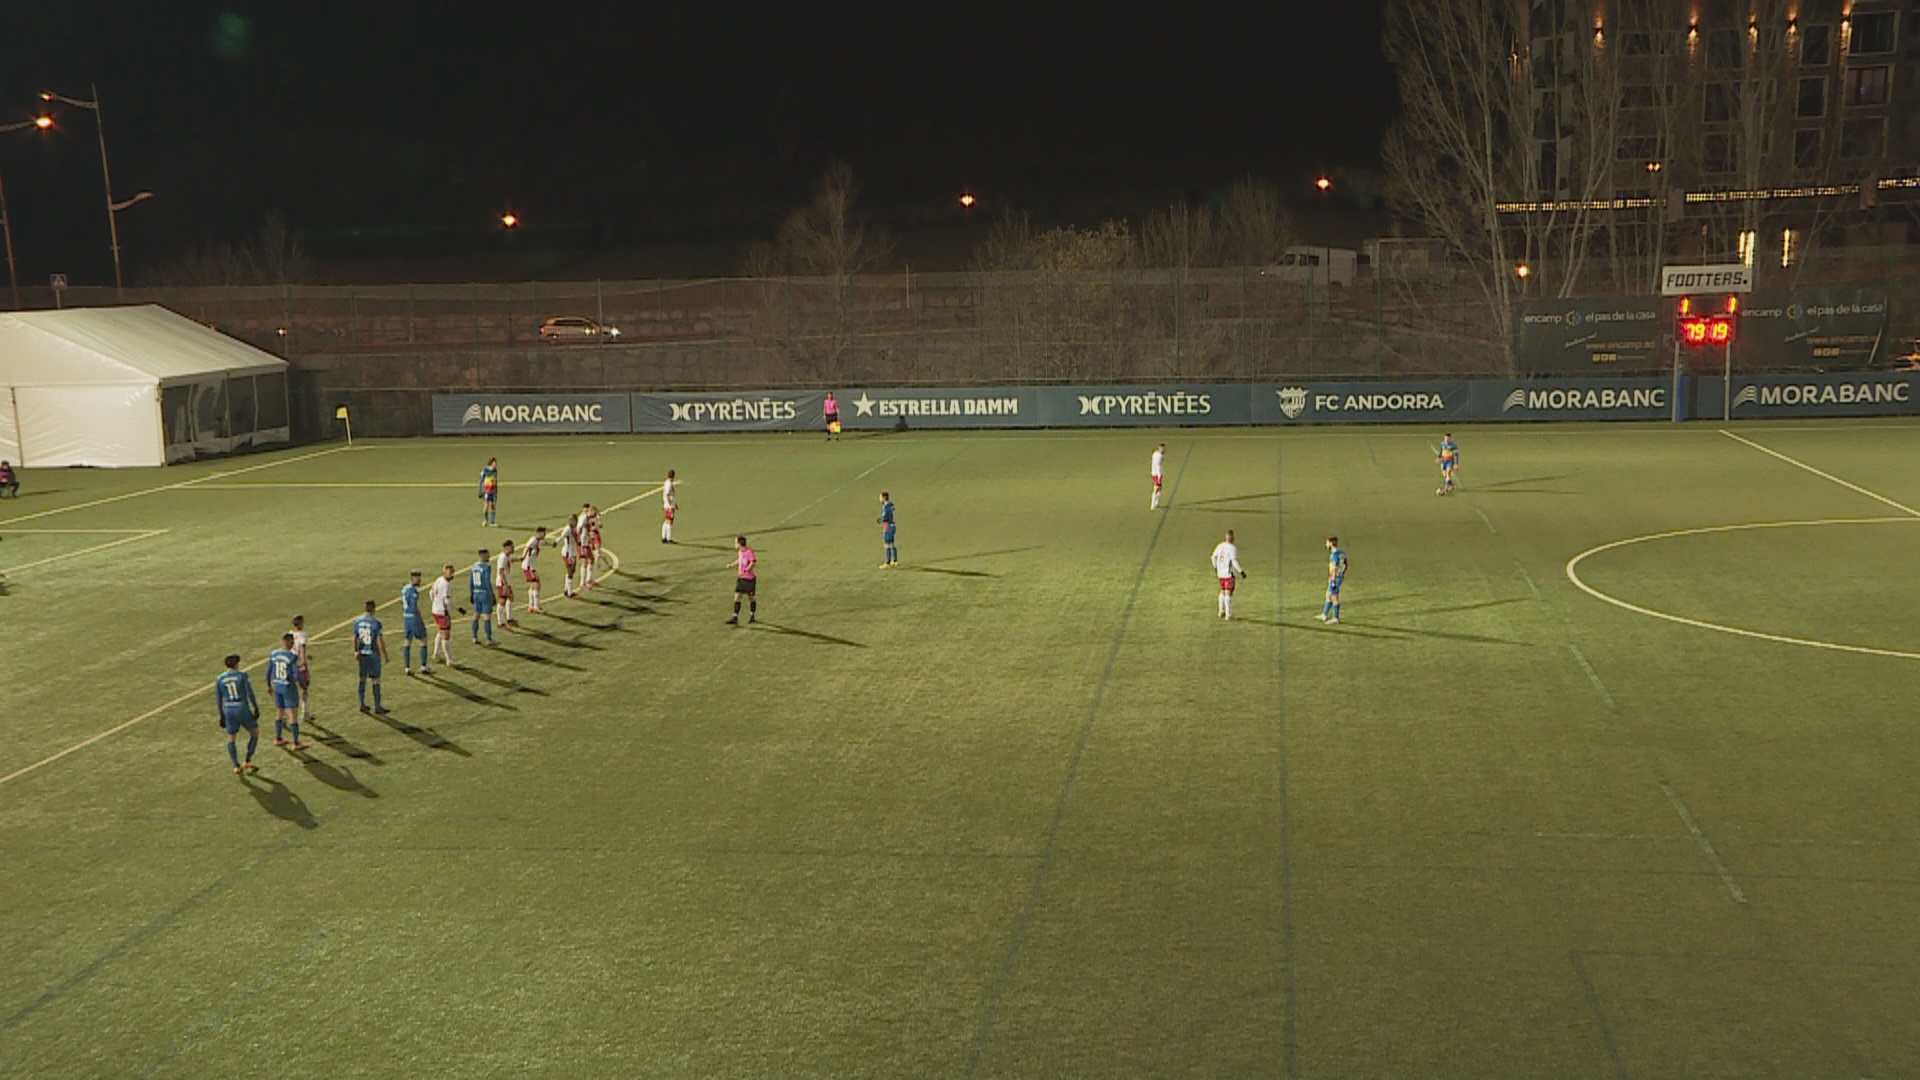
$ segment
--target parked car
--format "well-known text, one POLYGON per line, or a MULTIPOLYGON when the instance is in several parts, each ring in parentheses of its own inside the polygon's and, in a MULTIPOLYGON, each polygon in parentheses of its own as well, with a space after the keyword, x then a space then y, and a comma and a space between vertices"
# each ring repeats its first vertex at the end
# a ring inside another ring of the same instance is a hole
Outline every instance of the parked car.
POLYGON ((1261 275, 1281 281, 1322 286, 1351 286, 1356 276, 1357 252, 1352 249, 1325 247, 1290 246, 1275 264, 1261 270, 1261 275))
POLYGON ((539 335, 542 340, 557 342, 605 340, 620 336, 620 330, 614 326, 601 324, 589 318, 574 316, 557 316, 546 319, 539 328, 539 335))

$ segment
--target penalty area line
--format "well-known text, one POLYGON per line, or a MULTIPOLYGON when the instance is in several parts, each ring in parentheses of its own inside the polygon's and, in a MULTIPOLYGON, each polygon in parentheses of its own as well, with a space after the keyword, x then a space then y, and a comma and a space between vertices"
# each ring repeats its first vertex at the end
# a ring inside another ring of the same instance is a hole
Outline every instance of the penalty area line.
POLYGON ((132 535, 124 535, 118 539, 101 543, 13 566, 0 567, 0 576, 6 575, 78 557, 165 534, 170 530, 161 529, 140 531, 132 535))

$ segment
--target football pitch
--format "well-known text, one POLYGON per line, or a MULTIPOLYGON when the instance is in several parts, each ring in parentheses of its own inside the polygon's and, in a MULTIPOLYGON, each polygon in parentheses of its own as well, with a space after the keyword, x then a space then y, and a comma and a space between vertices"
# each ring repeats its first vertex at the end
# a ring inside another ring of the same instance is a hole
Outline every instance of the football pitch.
POLYGON ((36 472, 0 515, 0 1075, 11 1077, 1881 1077, 1920 1075, 1920 776, 1919 425, 1861 420, 1834 424, 1513 426, 1459 429, 1461 490, 1436 499, 1435 430, 1377 429, 969 433, 391 441, 314 447, 152 471, 36 472), (386 606, 388 717, 360 713, 344 626, 370 597, 388 605, 411 570, 467 563, 593 501, 619 571, 582 599, 561 600, 551 553, 545 611, 481 648, 455 620, 456 671, 405 677, 397 608, 386 606), (297 611, 315 633, 312 751, 276 750, 260 661, 297 611), (233 776, 208 687, 226 652, 242 653, 268 708, 256 777, 233 776), (760 553, 760 622, 729 627, 736 532, 760 553), (1230 528, 1248 574, 1225 623, 1208 554, 1230 528), (1350 553, 1341 626, 1320 624, 1329 533, 1350 553), (501 458, 501 527, 481 529, 474 481, 488 455, 501 458), (671 467, 682 482, 676 546, 660 544, 658 482, 671 467), (902 567, 881 571, 878 495, 897 502, 902 567), (1148 456, 1166 441, 1166 509, 1148 510, 1148 456))

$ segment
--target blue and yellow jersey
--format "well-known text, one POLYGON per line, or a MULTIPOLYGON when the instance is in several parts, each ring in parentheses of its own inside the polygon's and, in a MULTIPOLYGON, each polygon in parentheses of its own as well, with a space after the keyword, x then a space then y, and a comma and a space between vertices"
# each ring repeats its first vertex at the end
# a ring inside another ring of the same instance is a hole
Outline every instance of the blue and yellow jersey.
POLYGON ((1440 464, 1449 467, 1456 464, 1458 459, 1458 446, 1450 439, 1443 439, 1438 448, 1440 464))
POLYGON ((493 494, 497 491, 498 483, 498 467, 483 467, 479 483, 479 492, 482 497, 493 494))
POLYGON ((1342 581, 1347 570, 1348 562, 1346 554, 1342 548, 1334 547, 1329 550, 1328 578, 1330 582, 1338 582, 1342 581))

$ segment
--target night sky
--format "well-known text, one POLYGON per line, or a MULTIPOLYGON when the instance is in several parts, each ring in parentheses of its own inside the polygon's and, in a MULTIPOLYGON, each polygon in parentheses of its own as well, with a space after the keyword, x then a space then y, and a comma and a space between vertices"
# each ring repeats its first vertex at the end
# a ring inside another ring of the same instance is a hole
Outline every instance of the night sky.
MULTIPOLYGON (((1204 196, 1244 172, 1288 181, 1319 169, 1372 166, 1394 99, 1379 46, 1380 0, 1114 6, 997 3, 840 5, 662 2, 495 5, 73 0, 8 6, 0 18, 0 123, 32 118, 42 87, 83 99, 99 87, 116 198, 151 189, 157 196, 119 215, 130 285, 187 249, 248 238, 271 212, 282 215, 323 262, 483 253, 500 242, 499 213, 510 208, 527 222, 512 242, 596 250, 735 242, 769 234, 833 156, 853 164, 874 216, 905 233, 946 223, 961 187, 981 192, 984 210, 1023 209, 1045 223, 1130 215, 1180 194, 1204 196)), ((112 280, 98 145, 90 112, 55 105, 60 131, 0 134, 0 157, 24 284, 41 284, 58 269, 80 284, 112 280)))

